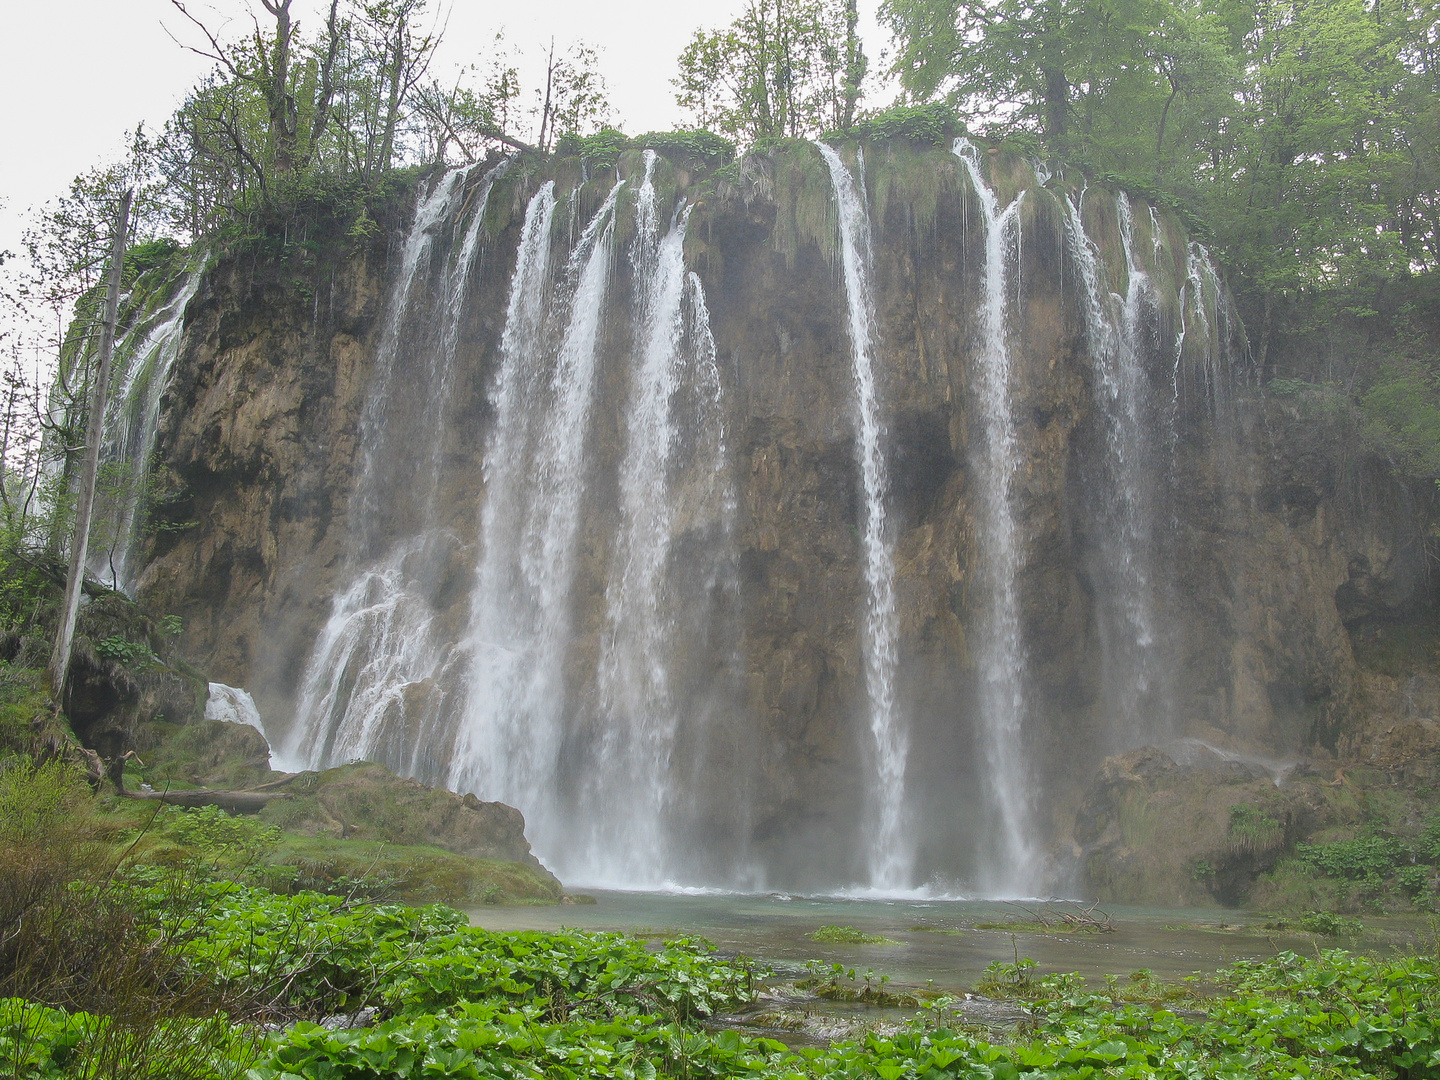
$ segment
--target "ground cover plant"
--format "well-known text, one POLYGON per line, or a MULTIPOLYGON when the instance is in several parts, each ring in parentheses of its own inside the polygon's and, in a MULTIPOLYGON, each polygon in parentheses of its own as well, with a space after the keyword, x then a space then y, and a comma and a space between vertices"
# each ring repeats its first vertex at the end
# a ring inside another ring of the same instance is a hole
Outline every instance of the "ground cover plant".
POLYGON ((495 933, 467 926, 461 913, 439 905, 413 907, 314 893, 280 895, 231 881, 209 880, 180 893, 164 868, 149 867, 119 879, 135 918, 173 946, 177 977, 204 978, 222 1009, 198 1017, 170 1017, 151 1038, 202 1043, 181 1072, 150 1071, 133 1059, 100 1067, 86 1052, 98 1034, 125 1028, 121 1019, 11 996, 0 1003, 0 1075, 23 1077, 196 1076, 280 1080, 323 1080, 439 1077, 570 1078, 877 1078, 881 1080, 988 1078, 1389 1076, 1402 1080, 1436 1075, 1440 1067, 1440 980, 1434 946, 1412 955, 1376 960, 1338 950, 1237 963, 1216 976, 1220 993, 1204 997, 1189 984, 1165 984, 1143 972, 1092 987, 1075 975, 1041 975, 1032 960, 993 965, 978 990, 1021 1001, 1033 1017, 1009 1035, 967 1027, 961 1003, 947 997, 911 998, 915 1018, 903 1027, 824 1047, 797 1049, 720 1026, 723 1017, 754 1005, 769 973, 744 959, 717 957, 704 942, 680 938, 654 947, 627 935, 575 931, 495 933))

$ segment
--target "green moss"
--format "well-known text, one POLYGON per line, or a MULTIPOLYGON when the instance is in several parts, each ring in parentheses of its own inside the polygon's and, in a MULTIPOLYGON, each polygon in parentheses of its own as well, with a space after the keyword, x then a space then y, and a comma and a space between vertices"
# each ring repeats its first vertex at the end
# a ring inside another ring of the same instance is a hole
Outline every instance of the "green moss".
POLYGON ((892 142, 874 147, 869 151, 875 221, 882 224, 892 203, 897 203, 905 209, 912 227, 921 234, 932 228, 941 199, 952 196, 960 182, 960 165, 948 149, 922 150, 903 142, 892 142))
POLYGON ((561 892, 552 880, 523 864, 471 858, 430 845, 390 845, 377 842, 285 835, 260 872, 260 880, 283 891, 316 890, 395 899, 410 903, 443 902, 464 905, 499 903, 514 904, 550 904, 560 900, 561 892))
POLYGON ((772 247, 792 265, 802 249, 814 245, 825 259, 834 259, 839 254, 839 237, 833 188, 828 167, 814 146, 803 140, 758 141, 742 171, 741 183, 753 176, 771 190, 776 208, 775 224, 770 237, 772 247))
POLYGON ((590 170, 606 170, 614 168, 622 152, 634 144, 623 132, 613 128, 606 128, 587 138, 569 134, 560 138, 555 147, 556 157, 578 156, 590 170))
POLYGON ((902 943, 882 936, 867 934, 853 927, 825 925, 808 935, 811 940, 821 943, 838 944, 864 944, 897 945, 902 943))
POLYGON ((1283 843, 1285 830, 1282 824, 1259 807, 1249 804, 1238 804, 1230 807, 1227 837, 1232 848, 1240 851, 1255 852, 1271 850, 1283 843))
POLYGON ((1433 671, 1440 661, 1440 632, 1432 624, 1416 622, 1362 627, 1352 632, 1352 645, 1356 661, 1368 670, 1393 677, 1400 677, 1420 672, 1433 671))

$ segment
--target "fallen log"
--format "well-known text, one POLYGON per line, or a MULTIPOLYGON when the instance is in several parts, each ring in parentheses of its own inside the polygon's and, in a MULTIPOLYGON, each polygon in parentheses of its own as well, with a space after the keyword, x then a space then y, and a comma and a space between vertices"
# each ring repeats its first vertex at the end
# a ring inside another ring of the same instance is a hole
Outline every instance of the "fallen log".
POLYGON ((256 814, 272 801, 291 797, 289 793, 240 790, 202 790, 136 792, 127 790, 121 793, 128 798, 155 801, 188 808, 216 806, 230 814, 256 814))

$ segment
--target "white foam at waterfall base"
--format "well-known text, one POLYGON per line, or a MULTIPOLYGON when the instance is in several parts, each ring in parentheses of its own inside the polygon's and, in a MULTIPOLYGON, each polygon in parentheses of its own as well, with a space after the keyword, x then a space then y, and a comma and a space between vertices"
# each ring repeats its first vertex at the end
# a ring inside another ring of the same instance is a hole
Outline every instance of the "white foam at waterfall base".
POLYGON ((905 775, 909 739, 897 714, 895 696, 898 626, 894 593, 894 561, 885 508, 888 483, 882 441, 884 433, 873 357, 875 348, 874 305, 870 281, 870 227, 865 200, 853 177, 832 146, 815 143, 829 168, 838 214, 858 421, 857 455, 860 466, 865 517, 862 540, 866 601, 862 644, 875 777, 871 792, 873 822, 868 853, 869 885, 879 888, 902 888, 908 885, 913 863, 913 844, 905 831, 905 775))
POLYGON ((1003 208, 981 174, 979 149, 962 137, 952 145, 980 202, 985 233, 985 273, 978 315, 981 334, 976 357, 976 392, 986 441, 977 462, 981 505, 980 538, 989 607, 978 650, 978 706, 985 765, 985 787, 991 824, 977 872, 982 891, 994 896, 1014 896, 1038 891, 1039 862, 1031 804, 1032 780, 1025 747, 1027 655, 1022 633, 1018 576, 1023 564, 1023 545, 1013 503, 1015 482, 1022 464, 1011 390, 1012 364, 1008 335, 1009 243, 1015 244, 1018 263, 1020 195, 1003 208))

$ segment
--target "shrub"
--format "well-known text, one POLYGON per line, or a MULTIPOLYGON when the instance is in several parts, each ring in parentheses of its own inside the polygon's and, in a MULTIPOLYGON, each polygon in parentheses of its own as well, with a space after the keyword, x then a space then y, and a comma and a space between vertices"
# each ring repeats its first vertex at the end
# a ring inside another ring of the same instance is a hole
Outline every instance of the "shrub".
POLYGON ((904 137, 923 145, 936 145, 960 133, 962 128, 953 109, 943 102, 932 102, 917 106, 898 105, 861 118, 846 134, 856 138, 868 140, 884 140, 896 137, 904 137))
POLYGON ((633 140, 632 144, 639 147, 673 151, 713 159, 729 161, 735 157, 736 146, 733 142, 713 132, 701 129, 661 132, 650 132, 633 140))

